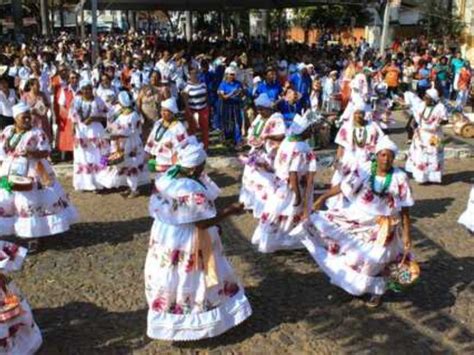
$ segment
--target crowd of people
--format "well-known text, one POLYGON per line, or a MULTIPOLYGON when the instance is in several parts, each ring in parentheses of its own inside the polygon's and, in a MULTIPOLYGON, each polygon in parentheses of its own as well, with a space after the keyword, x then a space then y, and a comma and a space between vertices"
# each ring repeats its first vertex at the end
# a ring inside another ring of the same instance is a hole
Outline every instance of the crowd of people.
MULTIPOLYGON (((0 48, 0 236, 14 236, 27 240, 30 253, 37 248, 39 238, 66 232, 80 217, 55 175, 52 162, 73 160, 73 190, 94 193, 116 188, 126 199, 140 195, 140 186, 153 183, 148 212, 154 220, 145 267, 145 294, 149 306, 147 336, 159 340, 195 340, 219 335, 248 318, 253 313, 243 287, 224 254, 218 224, 228 216, 250 211, 258 223, 251 240, 262 254, 305 247, 331 282, 354 296, 367 295, 367 307, 377 307, 382 301, 382 295, 396 283, 412 283, 419 275, 411 249, 409 209, 414 203, 407 172, 418 183, 441 183, 444 163, 443 125, 453 111, 463 111, 468 102, 471 85, 471 65, 457 50, 421 37, 396 43, 381 57, 362 39, 354 46, 253 43, 244 39, 171 43, 133 33, 100 36, 98 58, 92 63, 90 41, 81 41, 65 33, 52 40, 36 39, 26 44, 3 43, 0 48), (218 211, 215 205, 220 189, 204 171, 212 140, 241 156, 243 174, 239 201, 218 211), (315 199, 315 174, 318 168, 317 149, 333 142, 337 147, 331 187, 315 199), (395 106, 407 112, 408 159, 404 168, 393 165, 399 149, 390 137, 395 106)), ((11 354, 34 353, 42 341, 28 305, 4 273, 18 269, 28 250, 3 240, 0 246, 3 301, 0 352, 11 354)), ((473 193, 460 222, 473 231, 473 193)))

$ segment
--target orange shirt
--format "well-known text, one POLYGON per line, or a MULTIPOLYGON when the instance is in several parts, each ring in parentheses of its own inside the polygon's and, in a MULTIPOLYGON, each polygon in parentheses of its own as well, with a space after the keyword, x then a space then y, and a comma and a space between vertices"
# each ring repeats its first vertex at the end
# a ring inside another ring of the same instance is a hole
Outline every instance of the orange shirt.
POLYGON ((390 87, 397 87, 399 82, 400 70, 396 67, 390 66, 385 69, 386 76, 385 74, 385 81, 389 88, 390 87))
POLYGON ((459 73, 458 85, 458 89, 461 90, 468 90, 470 86, 471 78, 471 73, 468 69, 464 68, 462 68, 460 74, 459 73))

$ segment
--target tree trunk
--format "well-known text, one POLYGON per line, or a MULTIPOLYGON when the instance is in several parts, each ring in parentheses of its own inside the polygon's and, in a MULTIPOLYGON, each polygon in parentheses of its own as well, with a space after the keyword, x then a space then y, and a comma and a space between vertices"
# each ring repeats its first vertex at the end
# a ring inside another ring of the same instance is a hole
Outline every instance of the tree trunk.
POLYGON ((41 34, 45 36, 49 35, 49 20, 48 1, 46 0, 40 0, 40 4, 41 22, 41 34))
POLYGON ((12 11, 14 26, 14 36, 16 41, 19 41, 21 35, 23 31, 22 7, 22 0, 15 0, 17 1, 12 1, 12 11))

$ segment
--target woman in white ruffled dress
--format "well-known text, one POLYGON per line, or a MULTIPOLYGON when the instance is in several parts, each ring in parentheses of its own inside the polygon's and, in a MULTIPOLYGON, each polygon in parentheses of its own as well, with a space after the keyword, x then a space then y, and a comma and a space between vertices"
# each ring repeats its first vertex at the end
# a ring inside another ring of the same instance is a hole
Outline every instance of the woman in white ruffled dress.
POLYGON ((474 233, 474 185, 471 189, 471 190, 467 206, 467 208, 461 215, 458 220, 458 224, 459 223, 463 225, 472 233, 474 233))
POLYGON ((80 95, 76 96, 71 107, 70 116, 74 124, 74 160, 73 185, 75 190, 84 191, 95 191, 103 189, 97 178, 100 171, 104 169, 103 158, 108 155, 109 147, 105 134, 105 130, 104 126, 108 110, 104 102, 100 98, 93 95, 92 83, 88 80, 82 80, 80 83, 80 95))
POLYGON ((62 233, 70 229, 71 224, 77 222, 77 213, 56 177, 48 159, 50 152, 50 145, 46 135, 40 128, 31 128, 31 115, 29 106, 21 102, 13 107, 15 125, 7 127, 0 136, 0 150, 6 154, 5 159, 0 169, 0 235, 15 235, 21 238, 37 238, 62 233), (10 177, 30 178, 33 184, 31 191, 17 191, 12 189, 10 177))
POLYGON ((216 212, 215 201, 219 194, 219 188, 203 173, 205 164, 206 154, 201 144, 191 143, 179 152, 178 163, 159 179, 156 184, 157 189, 149 249, 145 265, 145 290, 149 308, 147 334, 150 338, 174 341, 190 341, 217 336, 242 322, 250 316, 252 311, 241 284, 224 254, 221 242, 220 230, 216 223, 229 215, 243 212, 243 207, 240 203, 229 206, 220 212, 216 212))
POLYGON ((316 158, 307 141, 313 132, 311 123, 307 117, 296 115, 289 129, 288 135, 280 145, 274 163, 274 167, 276 179, 273 188, 269 193, 269 197, 260 216, 258 225, 252 237, 252 244, 257 245, 260 252, 269 253, 281 250, 303 248, 299 239, 290 236, 290 232, 309 214, 313 199, 314 177, 316 170, 316 158))
POLYGON ((123 154, 123 162, 107 166, 98 175, 98 181, 106 188, 116 188, 124 186, 129 188, 122 195, 132 198, 138 196, 138 187, 145 184, 149 183, 149 178, 148 169, 145 163, 145 153, 141 137, 141 129, 143 121, 142 117, 132 108, 132 101, 127 91, 121 91, 118 96, 118 103, 108 115, 107 126, 107 130, 110 135, 111 144, 110 158, 114 154, 123 154))
MULTIPOLYGON (((367 120, 365 112, 362 107, 357 107, 351 120, 345 121, 339 130, 335 139, 335 143, 339 146, 336 153, 336 170, 331 181, 331 186, 337 186, 342 180, 346 176, 360 164, 362 164, 372 159, 375 152, 375 148, 377 143, 384 134, 381 128, 376 122, 367 120)), ((342 194, 331 198, 326 201, 327 206, 332 209, 343 208, 347 203, 342 194)))
POLYGON ((252 210, 255 218, 259 218, 273 186, 274 178, 273 163, 280 143, 285 137, 286 130, 284 120, 282 115, 278 113, 272 113, 272 103, 267 94, 262 94, 254 101, 259 114, 253 122, 248 131, 247 143, 251 148, 247 158, 243 174, 239 201, 244 204, 246 210, 252 210))
MULTIPOLYGON (((187 144, 190 137, 185 126, 176 117, 178 110, 177 104, 175 98, 170 98, 161 102, 161 118, 154 125, 149 136, 145 147, 145 151, 151 159, 148 160, 148 166, 150 171, 155 172, 155 185, 161 176, 172 166, 176 163, 179 150, 187 144)), ((151 216, 155 213, 154 208, 157 196, 154 189, 151 196, 149 206, 151 216)))
POLYGON ((418 125, 415 131, 409 151, 408 158, 405 167, 406 171, 411 173, 416 182, 421 183, 441 183, 444 166, 444 154, 443 133, 441 125, 448 120, 447 112, 445 106, 439 102, 439 95, 436 89, 433 88, 426 91, 424 102, 416 105, 414 112, 414 117, 418 125))
POLYGON ((397 149, 396 145, 386 136, 377 145, 375 160, 359 166, 337 186, 332 188, 318 199, 315 204, 315 211, 309 218, 293 231, 294 236, 302 237, 303 243, 321 268, 329 277, 331 282, 353 295, 358 296, 366 294, 372 295, 367 305, 373 307, 378 306, 387 286, 386 270, 389 265, 403 261, 411 247, 409 207, 414 205, 406 173, 392 165, 397 149), (326 199, 339 193, 343 194, 351 202, 348 207, 340 210, 318 211, 324 203, 326 199))
POLYGON ((0 241, 0 317, 2 320, 0 323, 0 355, 31 355, 36 353, 39 349, 42 343, 42 338, 40 330, 34 320, 29 304, 9 276, 10 273, 19 270, 27 253, 26 249, 5 241, 0 241))

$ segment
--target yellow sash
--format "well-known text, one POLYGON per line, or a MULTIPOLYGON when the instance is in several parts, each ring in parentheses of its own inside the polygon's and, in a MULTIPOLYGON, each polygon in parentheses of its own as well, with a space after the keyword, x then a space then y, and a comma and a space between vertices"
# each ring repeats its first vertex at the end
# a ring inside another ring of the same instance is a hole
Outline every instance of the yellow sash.
POLYGON ((389 237, 393 230, 396 225, 400 223, 400 219, 396 216, 378 216, 376 220, 376 222, 380 227, 377 238, 376 243, 382 246, 386 245, 388 237, 389 237))
POLYGON ((211 287, 218 285, 218 280, 216 262, 214 253, 212 247, 212 240, 210 235, 207 229, 202 229, 195 227, 194 241, 193 252, 195 262, 194 266, 195 270, 203 269, 205 274, 206 287, 210 288, 211 287), (199 264, 202 256, 202 266, 199 264))

